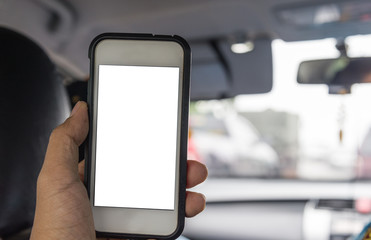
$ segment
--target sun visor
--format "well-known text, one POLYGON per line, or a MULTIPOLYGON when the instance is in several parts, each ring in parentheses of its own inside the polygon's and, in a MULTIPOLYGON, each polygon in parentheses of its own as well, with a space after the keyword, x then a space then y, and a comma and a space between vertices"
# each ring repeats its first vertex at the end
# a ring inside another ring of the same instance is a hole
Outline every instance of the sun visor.
POLYGON ((242 94, 252 94, 265 93, 269 92, 272 88, 273 69, 272 64, 272 53, 271 40, 267 39, 254 40, 254 47, 250 52, 237 54, 232 51, 230 41, 222 40, 193 43, 191 42, 193 61, 191 79, 191 100, 230 98, 242 94))
POLYGON ((192 72, 191 79, 192 82, 191 87, 191 100, 209 99, 218 98, 222 98, 230 88, 225 70, 221 64, 216 62, 214 63, 194 64, 192 68, 192 72))

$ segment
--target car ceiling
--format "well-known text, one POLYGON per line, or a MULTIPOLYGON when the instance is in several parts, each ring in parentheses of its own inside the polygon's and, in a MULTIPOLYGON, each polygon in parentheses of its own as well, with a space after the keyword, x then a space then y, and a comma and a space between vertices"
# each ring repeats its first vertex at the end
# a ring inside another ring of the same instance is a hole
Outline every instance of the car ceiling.
POLYGON ((142 32, 162 34, 176 34, 182 36, 192 43, 211 39, 226 38, 236 33, 244 33, 253 38, 280 38, 286 41, 297 41, 371 32, 371 28, 368 23, 367 28, 351 23, 337 27, 316 29, 312 28, 298 28, 292 25, 284 23, 278 20, 275 11, 281 8, 293 8, 321 3, 335 2, 326 0, 319 1, 307 0, 181 0, 164 0, 160 1, 142 0, 88 0, 0 0, 0 25, 11 27, 29 36, 47 49, 54 60, 67 69, 75 77, 87 76, 89 67, 87 59, 87 53, 89 44, 96 35, 103 32, 142 32))

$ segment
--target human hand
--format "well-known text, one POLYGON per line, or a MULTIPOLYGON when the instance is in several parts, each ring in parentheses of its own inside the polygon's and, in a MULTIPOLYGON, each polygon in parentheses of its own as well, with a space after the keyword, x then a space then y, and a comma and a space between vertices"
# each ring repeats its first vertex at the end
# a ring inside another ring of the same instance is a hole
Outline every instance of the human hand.
MULTIPOLYGON (((37 194, 36 209, 34 223, 30 239, 96 239, 93 217, 88 196, 87 191, 83 183, 84 165, 83 163, 78 164, 78 148, 87 137, 89 126, 87 107, 86 102, 78 102, 72 111, 71 116, 62 124, 56 128, 50 136, 49 143, 44 163, 39 175, 37 185, 37 194)), ((193 187, 199 184, 205 180, 207 176, 207 170, 204 165, 196 161, 188 161, 187 180, 187 188, 193 187)), ((187 191, 186 198, 186 217, 193 217, 205 209, 205 199, 203 194, 187 191)))

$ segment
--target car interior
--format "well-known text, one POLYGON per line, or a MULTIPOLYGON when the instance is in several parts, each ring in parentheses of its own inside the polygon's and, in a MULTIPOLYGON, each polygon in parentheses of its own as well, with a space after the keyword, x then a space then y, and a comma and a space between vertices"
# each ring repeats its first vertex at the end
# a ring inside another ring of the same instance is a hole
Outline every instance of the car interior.
MULTIPOLYGON (((371 101, 371 6, 369 0, 214 0, 138 1, 120 0, 0 0, 0 107, 0 239, 28 239, 32 228, 36 195, 36 180, 42 164, 49 136, 53 128, 64 121, 74 104, 87 98, 87 82, 89 78, 88 46, 94 37, 104 32, 147 33, 183 36, 191 46, 192 56, 188 157, 206 164, 209 170, 208 180, 193 190, 203 193, 207 198, 206 209, 199 216, 187 219, 182 239, 203 240, 346 240, 356 236, 371 219, 371 115, 368 105, 371 101)), ((80 161, 85 156, 80 148, 80 161)))

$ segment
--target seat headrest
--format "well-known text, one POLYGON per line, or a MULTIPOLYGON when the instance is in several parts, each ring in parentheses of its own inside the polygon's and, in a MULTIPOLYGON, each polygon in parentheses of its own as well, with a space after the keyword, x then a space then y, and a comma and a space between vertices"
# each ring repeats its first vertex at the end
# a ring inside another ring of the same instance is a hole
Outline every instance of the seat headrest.
POLYGON ((50 132, 68 116, 70 108, 66 92, 61 80, 57 76, 55 67, 46 54, 38 45, 23 35, 8 29, 0 27, 0 159, 0 237, 10 235, 32 225, 35 206, 37 177, 43 162, 50 132))

